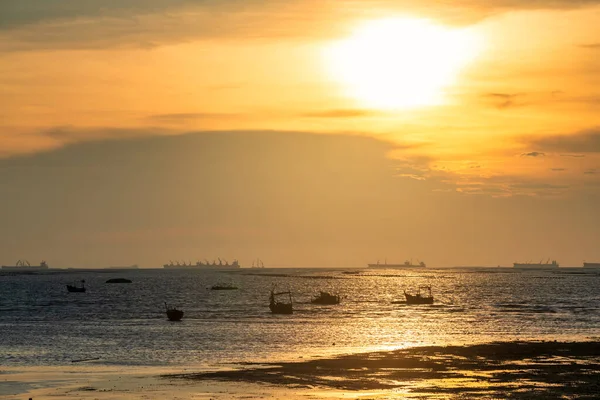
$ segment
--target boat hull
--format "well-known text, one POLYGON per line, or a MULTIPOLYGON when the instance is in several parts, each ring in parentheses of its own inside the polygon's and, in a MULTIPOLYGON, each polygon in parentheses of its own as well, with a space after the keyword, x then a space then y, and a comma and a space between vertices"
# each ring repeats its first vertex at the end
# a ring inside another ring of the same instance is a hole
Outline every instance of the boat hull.
POLYGON ((405 293, 406 303, 409 304, 413 305, 424 304, 433 304, 433 297, 424 297, 417 295, 412 295, 405 293))
POLYGON ((238 290, 238 287, 232 286, 213 286, 212 285, 211 290, 215 290, 219 291, 219 290, 223 291, 232 290, 238 290))
POLYGON ((269 306, 271 313, 276 314, 293 314, 293 306, 292 304, 282 303, 271 303, 269 306))
POLYGON ((180 310, 172 309, 174 310, 169 310, 166 312, 167 314, 168 319, 171 321, 179 321, 183 318, 184 312, 180 310))
POLYGON ((338 295, 332 295, 326 292, 321 292, 320 294, 312 298, 311 301, 312 304, 323 305, 336 305, 340 303, 340 296, 338 295))

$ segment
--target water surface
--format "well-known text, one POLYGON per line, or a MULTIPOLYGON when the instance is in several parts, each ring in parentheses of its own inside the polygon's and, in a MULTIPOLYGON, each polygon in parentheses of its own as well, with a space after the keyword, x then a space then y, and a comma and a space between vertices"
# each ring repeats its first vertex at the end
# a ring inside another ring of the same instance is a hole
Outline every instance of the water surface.
POLYGON ((282 360, 421 345, 467 344, 506 340, 597 340, 600 323, 600 276, 598 272, 578 270, 538 271, 517 271, 510 269, 364 270, 356 275, 342 273, 349 270, 316 269, 244 269, 230 272, 220 271, 143 270, 27 275, 0 275, 0 365, 63 365, 79 359, 100 358, 96 363, 111 365, 211 365, 224 362, 282 360), (282 290, 292 289, 295 301, 295 313, 290 316, 271 315, 268 308, 268 294, 273 285, 282 290), (421 284, 431 284, 435 298, 435 305, 412 306, 391 302, 404 299, 401 291, 421 284), (310 297, 320 290, 334 291, 342 294, 342 304, 335 306, 310 305, 310 297), (176 324, 165 320, 164 300, 185 310, 184 320, 176 324), (67 293, 65 284, 86 279, 87 293, 67 293), (210 291, 208 287, 218 283, 232 284, 240 288, 233 291, 210 291), (105 284, 107 278, 131 278, 132 284, 105 284))

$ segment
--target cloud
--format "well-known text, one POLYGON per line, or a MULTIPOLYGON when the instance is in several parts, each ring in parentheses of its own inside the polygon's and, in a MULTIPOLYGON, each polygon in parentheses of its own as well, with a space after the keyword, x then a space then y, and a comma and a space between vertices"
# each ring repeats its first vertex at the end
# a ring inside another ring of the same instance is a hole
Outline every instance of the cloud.
MULTIPOLYGON (((31 257, 45 256, 54 264, 83 262, 110 265, 106 258, 125 259, 139 255, 141 264, 158 266, 172 257, 243 257, 251 261, 257 251, 266 259, 321 265, 334 253, 343 258, 355 244, 370 242, 372 221, 385 221, 393 214, 394 221, 417 224, 425 206, 416 203, 399 211, 397 206, 408 194, 424 194, 430 189, 420 182, 395 177, 392 167, 398 164, 385 155, 396 148, 392 143, 358 135, 330 135, 299 132, 254 131, 194 132, 184 135, 166 136, 152 130, 105 130, 102 136, 114 139, 72 143, 47 152, 0 160, 0 193, 3 205, 0 210, 0 250, 8 258, 30 246, 36 249, 31 257), (59 235, 52 234, 59 224, 59 235), (387 199, 384 206, 379 199, 387 199)), ((43 133, 57 138, 89 136, 90 131, 58 129, 43 133)))
POLYGON ((562 185, 543 182, 538 182, 532 181, 524 180, 521 182, 517 182, 509 184, 511 188, 520 189, 535 189, 548 190, 567 189, 571 186, 567 185, 562 185))
POLYGON ((510 0, 496 0, 484 2, 463 0, 445 4, 435 0, 419 2, 404 0, 359 0, 349 3, 336 0, 291 0, 283 2, 260 0, 127 0, 114 1, 94 0, 65 1, 61 0, 1 0, 0 5, 0 30, 7 33, 0 37, 0 50, 23 50, 39 48, 67 48, 71 49, 117 47, 137 47, 146 48, 168 43, 207 38, 228 39, 234 37, 247 39, 254 38, 281 38, 334 37, 348 32, 343 22, 353 19, 384 16, 394 12, 413 13, 426 17, 435 18, 445 23, 465 25, 473 23, 490 15, 517 10, 573 8, 597 5, 599 0, 544 0, 532 1, 510 0))
POLYGON ((301 114, 301 116, 311 118, 345 118, 364 117, 379 116, 383 114, 381 111, 364 109, 331 109, 333 110, 314 111, 301 114))
POLYGON ((600 49, 600 42, 596 42, 598 43, 591 43, 579 45, 579 47, 585 48, 588 49, 597 50, 595 49, 600 49))
MULTIPOLYGON (((567 189, 547 181, 525 181, 515 177, 494 177, 463 185, 462 195, 474 195, 467 201, 442 180, 458 180, 451 173, 430 170, 431 159, 407 156, 396 160, 386 156, 397 148, 393 143, 358 135, 333 135, 275 131, 197 132, 172 137, 157 131, 97 129, 93 136, 113 139, 71 143, 48 152, 0 160, 0 207, 0 251, 8 260, 27 251, 30 258, 45 257, 51 265, 95 267, 117 263, 137 263, 145 267, 158 267, 174 257, 193 261, 198 258, 237 257, 247 266, 258 252, 269 264, 288 263, 295 265, 354 265, 380 254, 391 254, 401 242, 404 253, 424 253, 434 245, 445 258, 457 250, 463 258, 487 243, 498 243, 498 253, 507 252, 503 240, 488 237, 505 230, 508 242, 522 243, 531 234, 513 226, 535 226, 536 221, 546 221, 550 227, 558 224, 558 213, 572 221, 573 203, 564 203, 561 214, 553 203, 524 201, 520 196, 501 202, 487 198, 513 195, 550 196, 567 189), (465 243, 461 238, 475 238, 465 243)), ((48 137, 65 139, 90 135, 90 131, 63 128, 45 132, 48 137)), ((535 237, 546 244, 550 239, 540 236, 552 230, 538 228, 535 237)))
POLYGON ((523 153, 522 152, 521 157, 541 157, 545 156, 545 153, 536 151, 534 151, 532 152, 527 153, 523 153))
MULTIPOLYGON (((308 146, 312 141, 298 139, 306 136, 323 137, 323 143, 331 143, 331 151, 355 152, 364 143, 376 143, 379 147, 378 151, 384 154, 390 176, 415 182, 421 182, 431 191, 444 191, 455 190, 464 194, 483 195, 497 197, 524 196, 554 196, 580 187, 579 182, 562 179, 566 174, 553 174, 555 177, 537 178, 494 173, 475 162, 463 163, 461 168, 455 169, 447 167, 443 160, 427 154, 426 148, 422 153, 421 148, 431 145, 427 143, 399 143, 385 139, 357 134, 336 133, 332 134, 285 131, 254 131, 250 130, 230 131, 211 131, 185 132, 179 130, 161 129, 123 129, 107 128, 81 129, 69 127, 58 127, 37 132, 37 137, 52 141, 52 144, 34 154, 9 155, 11 160, 26 159, 41 159, 43 154, 58 154, 73 148, 95 148, 110 147, 115 149, 136 147, 136 144, 193 142, 205 147, 219 149, 215 154, 207 154, 200 150, 197 157, 214 157, 224 153, 229 156, 242 157, 236 153, 244 150, 260 158, 264 149, 257 150, 256 146, 271 146, 270 151, 286 154, 288 146, 308 146), (336 147, 336 136, 347 138, 365 138, 338 142, 347 144, 345 149, 336 147), (272 138, 279 135, 287 137, 280 142, 272 138), (229 146, 241 146, 237 150, 228 149, 229 146), (166 140, 171 137, 183 137, 181 139, 166 140)), ((174 120, 191 118, 204 117, 204 113, 192 114, 167 114, 154 116, 157 120, 173 118, 174 120)), ((327 152, 322 151, 318 154, 313 152, 311 158, 324 159, 330 157, 327 152)), ((544 153, 535 151, 528 153, 523 153, 523 157, 542 157, 544 153)), ((550 168, 554 172, 567 171, 562 168, 550 168)), ((102 162, 91 158, 81 162, 102 162)), ((319 139, 314 139, 314 143, 319 143, 319 139)), ((372 150, 377 146, 369 145, 372 150)))
POLYGON ((230 119, 240 118, 244 114, 234 113, 171 113, 169 114, 161 114, 151 115, 145 118, 149 122, 161 124, 183 124, 198 120, 217 119, 221 119, 225 118, 230 119))
MULTIPOLYGON (((219 1, 203 0, 123 0, 112 2, 101 0, 83 0, 68 2, 61 0, 1 0, 0 5, 0 29, 49 21, 58 21, 105 17, 131 18, 139 15, 160 14, 168 14, 183 10, 212 10, 216 19, 224 16, 221 14, 237 12, 250 15, 272 7, 274 2, 266 0, 223 0, 219 1)), ((483 2, 468 0, 453 1, 454 9, 498 10, 574 8, 599 4, 599 0, 541 0, 533 1, 511 0, 492 0, 483 2)), ((275 3, 283 17, 287 11, 292 11, 304 2, 307 12, 318 13, 322 9, 337 5, 338 1, 327 0, 323 1, 289 0, 284 5, 275 3)), ((407 0, 356 0, 349 6, 363 10, 368 7, 374 8, 403 9, 409 8, 415 3, 407 0)), ((422 6, 422 10, 431 12, 433 6, 441 7, 440 2, 436 0, 424 0, 422 6)), ((342 6, 348 8, 348 4, 342 6)))
MULTIPOLYGON (((594 128, 570 134, 556 135, 550 135, 542 137, 530 139, 528 144, 549 152, 568 153, 600 153, 600 128, 594 128)), ((563 156, 575 156, 571 155, 563 154, 563 156)))
POLYGON ((57 127, 40 131, 39 136, 45 137, 53 139, 60 145, 82 142, 113 140, 125 140, 157 135, 162 136, 173 133, 165 129, 155 129, 151 131, 144 129, 98 128, 90 128, 57 127))
POLYGON ((517 102, 517 99, 524 96, 524 94, 518 93, 487 93, 482 95, 487 101, 492 103, 496 108, 501 109, 506 109, 524 105, 526 104, 517 102))
POLYGON ((584 172, 585 175, 593 175, 597 173, 597 169, 593 168, 589 169, 588 169, 585 171, 584 172))
MULTIPOLYGON (((207 6, 211 7, 212 2, 203 0, 121 0, 117 2, 108 2, 100 0, 81 0, 74 2, 67 2, 60 0, 3 0, 0 4, 0 28, 8 28, 50 21, 79 20, 88 18, 129 18, 137 16, 158 13, 173 12, 192 5, 207 6)), ((222 2, 216 2, 234 7, 240 2, 229 0, 222 2)), ((249 4, 253 0, 247 0, 249 4)))
POLYGON ((481 176, 462 177, 461 181, 456 183, 457 189, 460 193, 467 194, 488 195, 494 197, 513 197, 517 196, 540 197, 551 197, 564 195, 569 191, 577 189, 579 187, 564 182, 556 178, 540 178, 507 174, 505 175, 481 176))

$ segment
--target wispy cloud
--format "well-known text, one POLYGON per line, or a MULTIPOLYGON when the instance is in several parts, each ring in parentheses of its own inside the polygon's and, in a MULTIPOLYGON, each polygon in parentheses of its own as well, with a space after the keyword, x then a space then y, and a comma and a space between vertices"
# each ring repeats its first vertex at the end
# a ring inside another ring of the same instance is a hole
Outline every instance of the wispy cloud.
POLYGON ((584 48, 588 49, 597 50, 595 49, 600 49, 600 42, 596 42, 598 43, 594 43, 582 44, 578 46, 584 48))
POLYGON ((200 112, 201 113, 181 113, 159 114, 149 116, 145 118, 147 120, 154 123, 164 124, 162 123, 171 124, 183 124, 198 120, 215 119, 229 119, 240 118, 244 114, 234 113, 212 113, 208 112, 204 113, 200 112))
POLYGON ((541 157, 545 156, 545 153, 536 151, 532 151, 534 152, 523 153, 522 152, 521 157, 541 157))
POLYGON ((537 137, 529 140, 529 144, 546 151, 565 153, 600 153, 600 127, 569 134, 557 135, 550 135, 541 137, 537 137))
POLYGON ((526 104, 517 100, 525 95, 521 93, 487 93, 482 95, 486 101, 492 104, 499 109, 506 109, 524 105, 526 104))
POLYGON ((379 116, 383 114, 381 111, 364 109, 331 109, 333 110, 314 111, 301 114, 301 116, 311 118, 345 118, 366 117, 379 116))

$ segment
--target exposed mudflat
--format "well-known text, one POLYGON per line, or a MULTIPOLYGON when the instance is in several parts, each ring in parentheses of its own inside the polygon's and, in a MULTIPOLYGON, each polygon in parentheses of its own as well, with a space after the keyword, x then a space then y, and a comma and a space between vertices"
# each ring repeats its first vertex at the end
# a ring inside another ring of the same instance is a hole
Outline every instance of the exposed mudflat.
POLYGON ((189 380, 211 380, 279 385, 300 389, 319 388, 347 391, 377 391, 376 398, 397 398, 400 392, 404 398, 488 398, 493 397, 527 399, 532 398, 568 398, 587 399, 598 398, 600 391, 600 342, 500 342, 482 345, 441 347, 437 346, 409 348, 385 352, 375 352, 298 362, 266 363, 246 363, 241 370, 207 372, 167 376, 189 380))

